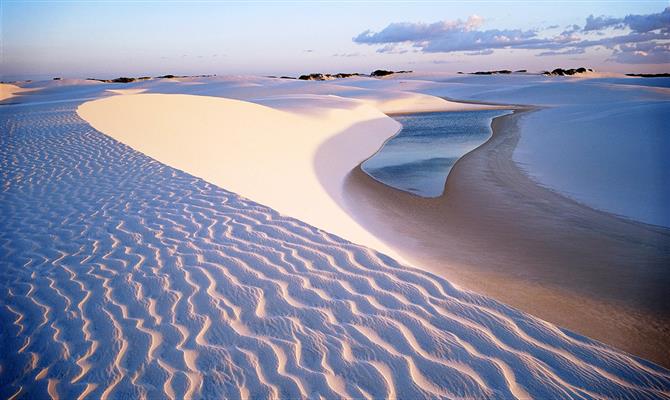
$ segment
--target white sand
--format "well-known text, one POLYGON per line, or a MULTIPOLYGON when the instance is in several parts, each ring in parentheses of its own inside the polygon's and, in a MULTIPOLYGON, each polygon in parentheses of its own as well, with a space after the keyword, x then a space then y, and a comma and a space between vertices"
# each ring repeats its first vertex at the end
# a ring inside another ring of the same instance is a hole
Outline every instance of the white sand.
POLYGON ((78 110, 79 115, 100 131, 162 162, 261 203, 315 226, 353 241, 397 257, 396 252, 366 231, 342 209, 342 183, 348 172, 373 153, 391 136, 399 130, 400 125, 382 112, 474 109, 482 106, 448 102, 442 99, 421 94, 395 93, 393 97, 361 100, 322 95, 284 96, 258 100, 276 108, 235 100, 202 96, 151 94, 116 96, 85 103, 78 110), (326 154, 317 154, 321 145, 336 137, 347 138, 326 154))
MULTIPOLYGON (((457 289, 440 277, 403 265, 379 253, 317 229, 253 201, 276 204, 279 211, 343 231, 347 239, 360 229, 340 212, 337 204, 342 176, 399 127, 372 105, 397 109, 405 93, 388 91, 378 100, 367 90, 349 90, 361 101, 315 93, 278 95, 281 90, 307 88, 300 82, 275 90, 242 78, 213 88, 188 82, 170 84, 153 90, 203 90, 250 98, 277 108, 242 101, 202 96, 145 94, 118 95, 84 104, 77 111, 109 135, 158 159, 162 164, 94 130, 77 115, 76 104, 60 101, 79 88, 51 88, 30 106, 0 106, 0 129, 10 131, 0 156, 5 182, 0 198, 5 213, 0 213, 2 248, 0 255, 0 398, 58 398, 326 398, 654 398, 669 396, 670 372, 470 292, 457 289), (182 171, 200 175, 212 175, 205 182, 182 171), (253 202, 227 190, 239 191, 253 202)), ((426 106, 427 96, 410 97, 407 104, 426 106)), ((108 95, 103 84, 96 96, 108 95)), ((151 82, 134 87, 151 89, 151 82)))

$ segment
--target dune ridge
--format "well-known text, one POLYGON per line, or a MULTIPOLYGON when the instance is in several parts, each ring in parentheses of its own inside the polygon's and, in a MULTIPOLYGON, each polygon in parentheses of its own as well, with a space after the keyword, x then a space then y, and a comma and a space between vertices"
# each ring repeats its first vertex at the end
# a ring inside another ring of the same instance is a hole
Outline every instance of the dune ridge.
POLYGON ((400 124, 380 111, 377 107, 390 110, 407 109, 477 109, 485 106, 450 102, 431 96, 407 93, 366 100, 351 99, 333 95, 295 94, 265 97, 253 102, 199 95, 142 93, 114 96, 83 103, 76 112, 95 128, 157 160, 239 194, 267 205, 283 213, 358 243, 377 249, 399 259, 397 252, 363 228, 343 208, 343 183, 348 172, 378 149, 382 143, 400 129, 400 124), (326 155, 316 153, 324 142, 343 132, 357 138, 343 148, 326 155))
POLYGON ((1 397, 66 398, 190 398, 213 397, 238 398, 449 398, 458 397, 499 398, 670 397, 670 371, 557 327, 479 295, 458 289, 440 277, 402 265, 381 253, 350 242, 154 160, 98 132, 76 115, 77 102, 0 108, 3 188, 0 194, 1 211, 0 328, 0 393, 1 397))
POLYGON ((23 88, 14 84, 0 83, 0 101, 6 100, 11 98, 15 96, 19 93, 32 90, 32 89, 23 88))

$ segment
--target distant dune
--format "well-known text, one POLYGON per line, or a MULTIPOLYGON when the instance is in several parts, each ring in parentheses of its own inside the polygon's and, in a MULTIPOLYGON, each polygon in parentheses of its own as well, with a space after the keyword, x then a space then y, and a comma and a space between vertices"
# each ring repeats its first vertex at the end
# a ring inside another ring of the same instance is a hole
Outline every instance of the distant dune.
POLYGON ((2 101, 10 98, 21 92, 28 90, 12 84, 0 83, 0 101, 2 101))

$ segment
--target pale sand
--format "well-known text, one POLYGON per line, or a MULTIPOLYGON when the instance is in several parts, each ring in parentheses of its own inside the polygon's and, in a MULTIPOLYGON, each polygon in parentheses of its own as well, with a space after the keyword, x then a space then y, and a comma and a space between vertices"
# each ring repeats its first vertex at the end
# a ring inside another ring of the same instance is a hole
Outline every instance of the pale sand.
MULTIPOLYGON (((443 278, 398 263, 380 253, 349 242, 159 162, 94 130, 76 115, 77 102, 48 101, 64 97, 60 88, 25 101, 32 106, 0 106, 0 129, 12 133, 3 138, 6 151, 0 152, 0 162, 5 180, 0 200, 6 213, 0 213, 2 251, 0 255, 0 398, 73 398, 312 398, 669 398, 670 371, 562 329, 483 296, 455 288, 443 278)), ((249 104, 234 102, 229 105, 242 113, 249 104)))
POLYGON ((400 129, 401 125, 380 111, 423 111, 479 109, 487 106, 449 102, 433 96, 396 92, 394 96, 356 100, 333 96, 308 95, 275 97, 264 101, 276 108, 237 100, 202 96, 153 94, 114 96, 86 103, 79 107, 78 114, 95 128, 157 160, 273 208, 283 213, 358 243, 399 258, 398 253, 371 234, 341 208, 344 201, 342 187, 347 174, 400 129), (351 139, 324 153, 319 151, 324 142, 339 136, 351 139))
MULTIPOLYGON (((644 236, 626 239, 627 247, 608 240, 619 231, 620 220, 578 205, 527 180, 508 156, 514 148, 518 132, 501 148, 468 156, 458 164, 468 163, 452 173, 451 200, 429 202, 384 188, 378 193, 359 195, 342 188, 347 174, 400 128, 381 112, 455 110, 484 105, 447 102, 432 96, 387 91, 356 100, 313 94, 276 95, 260 100, 273 108, 227 99, 172 95, 117 96, 84 104, 78 113, 103 132, 155 158, 328 231, 443 275, 463 286, 491 295, 550 321, 668 365, 663 353, 668 343, 664 302, 656 297, 666 281, 661 266, 666 260, 664 250, 636 245, 650 239, 644 236), (569 215, 579 208, 583 224, 609 217, 613 222, 576 239, 573 226, 556 224, 555 218, 529 212, 529 202, 542 212, 544 204, 561 204, 569 215), (531 216, 533 221, 522 223, 522 233, 515 222, 531 216), (613 245, 618 252, 593 251, 613 245), (557 232, 562 232, 561 240, 556 240, 557 232), (644 286, 652 280, 658 285, 644 286)), ((387 82, 363 82, 359 85, 382 85, 387 82)), ((137 93, 137 88, 117 93, 137 93)), ((484 148, 492 148, 495 139, 484 148)), ((663 244, 663 235, 655 241, 663 244)))
POLYGON ((30 89, 22 88, 18 86, 11 84, 0 83, 0 101, 2 101, 13 97, 18 93, 32 90, 36 89, 30 89))
MULTIPOLYGON (((0 397, 121 398, 569 398, 661 398, 670 396, 670 372, 657 366, 508 307, 492 299, 456 288, 441 277, 401 264, 373 250, 352 243, 159 162, 94 130, 75 113, 79 100, 60 101, 69 94, 82 95, 79 89, 57 88, 23 100, 23 105, 0 107, 0 128, 8 132, 0 158, 5 181, 0 197, 5 213, 0 213, 2 247, 0 277, 0 397)), ((267 117, 278 124, 271 131, 283 131, 280 122, 294 122, 298 111, 323 119, 331 114, 316 106, 322 96, 273 100, 293 114, 241 102, 184 97, 231 117, 238 115, 250 127, 266 127, 241 116, 267 117), (217 107, 225 103, 234 113, 217 107)), ((163 113, 178 113, 180 109, 159 103, 144 115, 155 123, 175 122, 163 113)), ((360 112, 359 103, 327 96, 333 113, 360 112)), ((319 160, 332 140, 346 138, 347 132, 330 136, 311 154, 319 160)), ((232 138, 242 140, 267 139, 260 130, 249 130, 232 138)), ((234 133, 235 127, 208 112, 209 123, 222 123, 234 133)), ((354 150, 360 136, 339 150, 342 156, 354 150)), ((291 177, 284 177, 284 191, 298 191, 291 177)), ((218 152, 223 157, 237 158, 229 146, 218 152)), ((156 134, 154 146, 162 147, 165 137, 156 134)), ((113 118, 141 117, 126 115, 116 110, 113 118)), ((283 138, 307 142, 304 136, 283 138)), ((189 139, 212 140, 193 134, 189 139)))
POLYGON ((347 180, 348 209, 369 229, 396 249, 409 261, 471 289, 486 294, 552 322, 667 366, 670 362, 670 307, 666 297, 670 281, 667 268, 670 263, 670 234, 668 230, 621 219, 583 206, 531 181, 511 159, 519 134, 516 124, 522 113, 498 118, 493 123, 494 134, 490 141, 458 161, 449 176, 444 195, 436 199, 425 199, 382 185, 357 168, 347 180))
MULTIPOLYGON (((273 108, 228 99, 177 95, 117 96, 83 104, 78 113, 96 128, 150 156, 338 235, 440 274, 465 287, 491 295, 531 313, 623 349, 668 365, 664 352, 668 343, 666 303, 657 296, 668 283, 660 266, 667 261, 663 232, 655 239, 627 229, 627 246, 611 239, 620 229, 621 220, 572 202, 527 180, 510 158, 519 134, 515 130, 503 147, 500 133, 479 151, 464 158, 452 174, 451 183, 441 200, 426 201, 378 185, 373 192, 343 186, 348 173, 398 131, 399 125, 381 112, 455 110, 484 105, 447 102, 436 97, 392 91, 355 100, 314 94, 274 96, 259 100, 273 108), (578 209, 582 224, 591 227, 577 231, 562 217, 575 214, 578 209), (637 244, 650 241, 657 244, 649 248, 637 244), (548 207, 554 214, 540 213, 548 207)), ((387 82, 359 82, 381 86, 387 82)))

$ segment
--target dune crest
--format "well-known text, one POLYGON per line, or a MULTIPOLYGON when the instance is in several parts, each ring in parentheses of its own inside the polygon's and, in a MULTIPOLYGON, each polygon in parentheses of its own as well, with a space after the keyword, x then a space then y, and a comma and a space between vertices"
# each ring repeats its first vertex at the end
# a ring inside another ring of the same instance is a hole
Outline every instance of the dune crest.
MULTIPOLYGON (((366 156, 366 149, 372 150, 399 129, 399 124, 375 109, 362 103, 340 98, 328 99, 318 95, 311 101, 315 106, 308 115, 284 111, 258 104, 231 99, 185 95, 141 94, 110 97, 86 103, 79 107, 78 114, 97 129, 153 158, 219 186, 253 199, 311 224, 390 253, 390 249, 363 229, 328 196, 321 186, 312 166, 315 150, 324 139, 359 123, 367 122, 374 127, 360 144, 335 162, 352 164, 351 169, 366 156), (288 189, 297 187, 301 190, 288 189)), ((339 191, 338 177, 332 177, 333 192, 339 191)), ((289 97, 278 99, 283 105, 291 101, 289 97)), ((332 168, 344 175, 342 169, 332 168)))
POLYGON ((378 110, 418 109, 423 110, 477 108, 482 106, 449 102, 432 96, 396 92, 394 97, 362 100, 320 95, 290 95, 269 97, 258 101, 268 105, 217 97, 170 94, 131 94, 85 102, 77 110, 78 114, 98 130, 162 162, 254 200, 313 225, 399 258, 395 251, 360 226, 342 207, 342 186, 346 175, 400 129, 401 125, 378 110), (324 158, 316 155, 320 146, 329 139, 338 135, 355 138, 324 158), (315 169, 315 163, 328 163, 328 168, 315 169))
POLYGON ((12 84, 0 83, 0 101, 6 100, 13 97, 19 93, 27 91, 33 90, 35 89, 30 89, 22 88, 18 86, 12 84))

